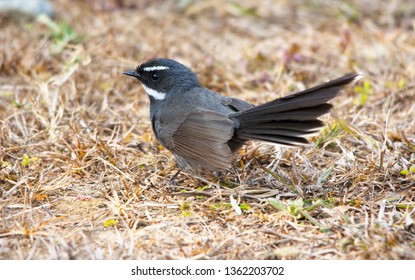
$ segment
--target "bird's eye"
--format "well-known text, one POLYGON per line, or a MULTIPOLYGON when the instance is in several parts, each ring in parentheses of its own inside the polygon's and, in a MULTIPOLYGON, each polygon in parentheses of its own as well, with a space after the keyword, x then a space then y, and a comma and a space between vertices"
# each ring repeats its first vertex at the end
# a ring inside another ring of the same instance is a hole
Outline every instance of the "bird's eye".
POLYGON ((160 77, 156 74, 152 74, 151 78, 153 81, 157 81, 159 78, 160 77))

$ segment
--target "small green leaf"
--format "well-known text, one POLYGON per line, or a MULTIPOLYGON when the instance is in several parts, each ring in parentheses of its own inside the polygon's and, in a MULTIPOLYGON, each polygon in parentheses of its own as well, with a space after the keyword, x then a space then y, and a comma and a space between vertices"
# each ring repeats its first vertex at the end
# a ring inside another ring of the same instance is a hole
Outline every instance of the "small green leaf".
POLYGON ((385 82, 385 87, 389 89, 393 89, 395 85, 394 82, 390 81, 386 81, 388 82, 385 82))
POLYGON ((300 198, 295 200, 289 204, 290 213, 295 216, 296 216, 300 213, 303 208, 304 204, 303 200, 300 198))
POLYGON ((303 208, 304 204, 304 201, 300 198, 298 199, 297 199, 290 203, 290 205, 296 208, 303 208))
POLYGON ((400 174, 405 176, 409 174, 409 171, 406 169, 404 169, 400 171, 400 174))
POLYGON ((267 200, 270 205, 276 209, 282 211, 286 212, 286 207, 281 201, 276 199, 271 198, 267 200))
POLYGON ((215 204, 210 204, 209 207, 211 210, 214 210, 220 207, 220 204, 218 203, 213 203, 215 204))
POLYGON ((311 216, 308 212, 304 210, 305 211, 300 211, 301 214, 313 224, 317 227, 318 227, 321 232, 328 232, 330 231, 328 227, 322 224, 316 219, 311 216))
POLYGON ((257 16, 257 13, 256 8, 245 7, 238 3, 232 3, 227 6, 228 13, 229 12, 235 16, 246 16, 253 17, 257 16))
POLYGON ((54 43, 51 47, 51 51, 55 54, 60 53, 69 43, 78 41, 78 35, 74 31, 67 23, 63 22, 58 23, 53 20, 49 17, 45 15, 40 15, 36 18, 38 22, 48 27, 51 33, 51 39, 53 39, 54 43))
POLYGON ((202 187, 198 187, 197 190, 199 191, 203 191, 210 188, 210 186, 206 185, 202 187))
POLYGON ((364 106, 366 103, 369 97, 372 93, 372 89, 371 85, 369 81, 364 81, 362 86, 356 86, 355 89, 356 94, 357 92, 357 97, 358 99, 354 102, 361 106, 364 106))
POLYGON ((108 227, 117 226, 119 222, 118 220, 114 219, 109 219, 105 221, 104 220, 103 225, 104 227, 108 227))
POLYGON ((315 143, 317 147, 322 148, 325 143, 330 142, 330 145, 336 145, 335 141, 334 140, 341 134, 342 130, 341 126, 336 122, 334 122, 323 129, 320 133, 320 134, 316 140, 316 143, 315 143))
POLYGON ((187 201, 185 202, 184 203, 180 205, 181 209, 181 215, 186 217, 190 217, 192 215, 191 210, 191 203, 187 201))
POLYGON ((25 167, 29 165, 30 163, 30 157, 26 154, 24 154, 22 158, 22 166, 25 167))
POLYGON ((415 173, 415 166, 411 166, 409 170, 410 173, 415 173))
POLYGON ((398 89, 401 89, 405 87, 405 82, 403 78, 401 78, 398 82, 398 89))
POLYGON ((101 89, 106 90, 104 91, 111 89, 111 85, 107 82, 105 82, 101 84, 101 89))
POLYGON ((239 206, 242 211, 249 211, 251 210, 251 206, 247 204, 243 203, 242 202, 239 206))
POLYGON ((35 19, 40 23, 41 23, 45 25, 49 28, 51 32, 55 33, 59 33, 60 31, 59 25, 49 17, 47 15, 43 14, 41 14, 35 19))
POLYGON ((333 171, 334 167, 332 164, 329 168, 324 171, 322 175, 318 178, 317 183, 318 184, 322 184, 328 177, 332 171, 333 171))
POLYGON ((23 108, 23 105, 17 100, 13 100, 12 102, 13 106, 15 106, 17 108, 23 108))
POLYGON ((193 214, 192 213, 188 211, 182 211, 181 215, 182 213, 182 216, 189 217, 193 214))

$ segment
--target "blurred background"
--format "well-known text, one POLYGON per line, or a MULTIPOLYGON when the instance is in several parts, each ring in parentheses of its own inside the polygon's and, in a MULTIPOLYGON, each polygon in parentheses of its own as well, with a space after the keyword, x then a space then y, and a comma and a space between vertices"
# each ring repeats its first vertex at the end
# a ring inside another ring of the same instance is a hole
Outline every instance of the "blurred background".
POLYGON ((10 79, 47 81, 48 76, 63 72, 65 67, 76 66, 80 68, 72 74, 77 78, 77 95, 90 95, 94 101, 100 100, 109 91, 119 96, 121 102, 132 94, 141 99, 137 92, 137 87, 130 89, 133 82, 120 75, 122 71, 153 57, 170 57, 181 61, 197 71, 205 85, 217 90, 232 90, 234 94, 244 94, 253 89, 266 95, 267 91, 279 92, 287 87, 295 89, 303 87, 302 81, 326 80, 351 71, 362 71, 369 77, 376 77, 372 83, 392 83, 401 79, 407 81, 414 77, 413 40, 415 7, 411 1, 396 0, 392 1, 289 1, 267 0, 256 3, 249 1, 197 1, 193 0, 139 1, 118 0, 54 1, 34 1, 2 0, 0 4, 3 10, 0 23, 2 44, 0 66, 2 78, 10 79), (43 12, 54 18, 37 17, 43 12), (3 8, 10 2, 9 8, 3 8))

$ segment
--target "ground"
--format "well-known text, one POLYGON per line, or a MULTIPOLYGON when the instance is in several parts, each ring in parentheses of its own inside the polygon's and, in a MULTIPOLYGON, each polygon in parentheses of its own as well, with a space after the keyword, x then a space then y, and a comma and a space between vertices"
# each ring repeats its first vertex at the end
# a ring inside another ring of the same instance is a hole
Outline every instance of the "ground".
POLYGON ((78 1, 54 1, 55 18, 33 18, 14 15, 1 15, 0 94, 0 259, 415 259, 415 37, 414 6, 411 1, 216 1, 78 1), (327 125, 318 136, 310 139, 312 146, 303 148, 286 148, 252 142, 235 155, 234 168, 222 173, 204 173, 196 177, 182 172, 173 183, 168 182, 177 169, 172 155, 158 144, 152 133, 149 118, 149 100, 138 82, 121 74, 152 57, 168 57, 178 60, 192 68, 205 86, 220 93, 259 104, 317 84, 350 72, 361 72, 366 76, 355 84, 346 88, 333 102, 334 110, 323 118, 327 125))

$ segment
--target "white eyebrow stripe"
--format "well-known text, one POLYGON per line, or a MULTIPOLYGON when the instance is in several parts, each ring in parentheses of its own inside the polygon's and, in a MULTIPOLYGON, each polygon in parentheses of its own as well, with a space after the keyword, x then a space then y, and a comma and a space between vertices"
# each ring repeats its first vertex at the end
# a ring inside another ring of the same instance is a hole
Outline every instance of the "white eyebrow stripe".
POLYGON ((154 98, 154 99, 159 100, 163 100, 165 98, 166 94, 166 93, 159 92, 146 86, 143 83, 142 85, 146 93, 154 98))
POLYGON ((166 70, 170 68, 166 66, 149 66, 151 67, 147 67, 143 68, 143 71, 150 72, 150 71, 161 70, 166 70))

